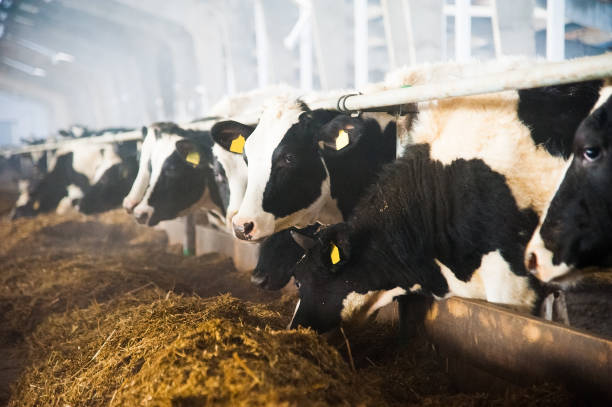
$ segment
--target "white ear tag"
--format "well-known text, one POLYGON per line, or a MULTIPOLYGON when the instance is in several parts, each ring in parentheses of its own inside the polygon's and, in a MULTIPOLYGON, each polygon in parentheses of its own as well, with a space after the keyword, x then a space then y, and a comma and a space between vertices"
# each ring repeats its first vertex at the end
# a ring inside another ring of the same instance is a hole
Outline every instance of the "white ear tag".
POLYGON ((336 150, 340 150, 347 146, 349 143, 349 136, 347 132, 343 129, 341 129, 338 134, 338 136, 336 139, 336 150))

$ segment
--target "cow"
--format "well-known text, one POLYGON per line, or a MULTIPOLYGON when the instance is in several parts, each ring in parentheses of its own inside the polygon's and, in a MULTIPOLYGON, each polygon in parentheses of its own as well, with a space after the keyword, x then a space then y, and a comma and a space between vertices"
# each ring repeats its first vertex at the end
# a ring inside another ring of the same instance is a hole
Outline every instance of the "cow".
POLYGON ((161 122, 142 127, 143 142, 138 173, 130 190, 123 200, 123 207, 136 218, 139 223, 153 226, 164 220, 172 219, 193 209, 202 207, 206 209, 211 220, 216 220, 224 225, 226 203, 227 197, 221 195, 216 176, 224 176, 214 172, 215 167, 212 151, 213 143, 209 131, 184 129, 174 123, 161 122))
MULTIPOLYGON (((181 197, 157 194, 156 198, 157 206, 165 208, 164 219, 170 219, 202 208, 207 210, 211 223, 223 230, 227 230, 227 219, 236 212, 246 188, 246 166, 241 155, 225 150, 215 143, 212 147, 212 158, 207 160, 213 171, 213 179, 206 180, 206 183, 216 181, 219 197, 210 196, 202 190, 190 192, 194 194, 201 193, 202 201, 195 201, 181 197)), ((154 213, 154 208, 142 201, 146 193, 151 193, 159 179, 169 179, 168 168, 164 167, 165 157, 170 159, 173 154, 173 146, 167 142, 156 142, 153 136, 145 136, 138 174, 132 188, 123 201, 123 207, 142 222, 152 225, 160 221, 154 216, 149 218, 148 213, 154 213), (158 174, 154 179, 152 173, 158 174), (158 158, 152 160, 152 155, 158 158)), ((248 120, 255 121, 265 100, 276 95, 293 94, 295 90, 285 86, 273 86, 224 98, 215 105, 206 117, 178 127, 185 131, 196 131, 210 132, 212 126, 223 118, 248 115, 248 120)), ((175 181, 187 183, 198 188, 203 188, 202 180, 191 180, 189 175, 198 172, 179 164, 179 174, 175 165, 171 175, 175 181)), ((201 173, 203 168, 204 160, 199 169, 201 173)), ((177 151, 178 158, 183 156, 177 151)))
MULTIPOLYGON (((248 180, 244 198, 237 213, 232 219, 234 235, 240 239, 255 242, 291 226, 304 227, 316 222, 333 223, 343 219, 348 214, 365 185, 371 183, 380 165, 395 158, 396 128, 392 115, 364 113, 357 118, 335 111, 319 109, 312 110, 301 100, 286 98, 277 100, 265 109, 256 128, 244 142, 243 155, 248 167, 248 180)), ((243 130, 226 128, 226 132, 237 134, 243 130)))
MULTIPOLYGON (((409 137, 416 142, 429 144, 435 157, 443 162, 450 162, 457 157, 483 159, 497 171, 506 176, 522 210, 532 210, 537 216, 541 213, 555 185, 554 176, 562 171, 565 157, 569 155, 566 147, 574 129, 595 102, 601 85, 599 81, 589 82, 500 93, 496 94, 419 103, 409 130, 409 137), (533 171, 513 171, 517 161, 533 164, 533 171), (465 133, 471 134, 468 143, 465 139, 465 133), (535 173, 543 173, 544 177, 534 177, 535 173), (503 123, 503 129, 497 130, 498 123, 503 123)), ((259 262, 252 276, 253 282, 265 288, 277 288, 288 282, 291 276, 291 259, 298 249, 288 240, 279 236, 262 244, 259 262), (275 270, 274 266, 283 266, 283 271, 275 270), (285 240, 284 251, 279 245, 285 240)), ((419 69, 405 76, 414 81, 419 69)), ((287 188, 285 193, 290 194, 291 190, 287 188)))
POLYGON ((524 232, 534 230, 537 219, 528 212, 520 209, 504 176, 491 169, 481 158, 458 159, 445 163, 433 158, 429 144, 418 144, 407 148, 403 157, 383 169, 378 183, 372 186, 363 197, 349 221, 324 228, 311 236, 296 231, 292 232, 305 254, 295 267, 294 275, 301 297, 290 327, 307 326, 321 332, 328 331, 344 320, 367 316, 399 295, 415 293, 440 299, 455 296, 480 299, 514 306, 533 311, 537 309, 543 296, 543 290, 525 268, 523 262, 523 251, 529 235, 524 232))
POLYGON ((563 178, 559 185, 527 247, 525 261, 529 270, 540 279, 547 282, 553 280, 570 280, 592 269, 612 267, 612 114, 612 96, 608 96, 607 101, 597 108, 580 124, 573 142, 573 157, 566 167, 563 178))
MULTIPOLYGON (((67 145, 58 150, 49 167, 48 173, 41 178, 38 182, 27 189, 27 194, 15 209, 13 218, 34 216, 40 213, 54 212, 63 213, 78 207, 80 201, 90 189, 102 179, 106 180, 109 176, 105 172, 114 164, 118 164, 121 160, 117 151, 119 146, 106 143, 96 143, 86 144, 80 143, 76 145, 67 145)), ((117 203, 117 198, 97 194, 98 206, 108 206, 107 199, 117 203)), ((132 142, 133 148, 136 144, 132 142)))

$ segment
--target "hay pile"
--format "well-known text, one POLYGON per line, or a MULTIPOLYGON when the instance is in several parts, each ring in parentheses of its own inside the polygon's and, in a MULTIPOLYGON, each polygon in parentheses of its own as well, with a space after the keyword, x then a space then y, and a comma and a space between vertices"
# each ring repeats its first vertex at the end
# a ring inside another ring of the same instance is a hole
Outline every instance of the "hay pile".
POLYGON ((189 406, 209 404, 220 405, 276 405, 283 402, 313 405, 358 404, 362 402, 373 406, 380 397, 375 389, 364 385, 354 386, 357 378, 336 351, 310 330, 288 331, 283 329, 284 322, 278 312, 264 306, 243 302, 229 296, 209 298, 183 297, 170 293, 161 298, 152 299, 163 292, 151 290, 139 299, 125 297, 104 305, 99 304, 51 318, 37 329, 30 339, 35 363, 28 370, 16 391, 11 406, 63 405, 80 406, 189 406))
POLYGON ((180 248, 167 247, 164 234, 137 225, 120 210, 96 217, 50 215, 13 222, 0 222, 0 399, 0 406, 10 398, 10 406, 56 405, 61 406, 196 406, 208 404, 233 405, 420 405, 439 406, 508 405, 571 405, 571 396, 559 387, 513 388, 501 394, 461 394, 447 375, 445 363, 422 337, 408 345, 398 343, 396 328, 385 325, 371 325, 366 329, 346 333, 348 339, 326 341, 309 331, 285 331, 296 300, 252 287, 248 274, 235 272, 230 260, 219 255, 182 257, 180 248), (16 381, 10 393, 6 384, 16 381), (351 371, 351 358, 357 370, 351 371))

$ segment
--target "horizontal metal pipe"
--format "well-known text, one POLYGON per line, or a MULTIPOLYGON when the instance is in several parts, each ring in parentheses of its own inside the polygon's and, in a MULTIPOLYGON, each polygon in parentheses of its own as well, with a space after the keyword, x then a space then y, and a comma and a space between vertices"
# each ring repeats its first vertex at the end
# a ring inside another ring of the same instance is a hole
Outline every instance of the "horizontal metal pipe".
MULTIPOLYGON (((429 100, 498 92, 508 90, 522 89, 563 84, 612 77, 612 52, 600 55, 579 58, 558 62, 538 63, 528 68, 470 78, 459 79, 452 81, 427 84, 361 95, 347 96, 343 103, 347 110, 354 111, 373 109, 383 107, 401 105, 429 100)), ((63 142, 30 146, 19 149, 2 151, 2 154, 16 154, 58 148, 63 142)), ((312 101, 308 105, 313 109, 337 109, 338 98, 321 99, 312 101)), ((136 136, 123 138, 118 135, 113 138, 103 139, 99 137, 82 139, 77 142, 113 142, 140 139, 136 136)), ((242 121, 248 123, 256 123, 258 119, 258 113, 247 114, 241 115, 242 121)))
MULTIPOLYGON (((384 91, 370 94, 351 96, 347 98, 345 105, 348 110, 357 111, 377 107, 398 105, 429 100, 498 92, 507 90, 522 89, 564 84, 574 82, 605 78, 612 76, 612 52, 600 55, 580 58, 558 62, 535 64, 528 68, 470 78, 465 78, 447 82, 442 82, 384 91)), ((337 99, 327 99, 311 103, 312 108, 336 109, 337 99)))
POLYGON ((540 381, 560 381, 579 391, 612 398, 612 341, 563 325, 548 322, 526 315, 518 314, 502 307, 483 302, 458 298, 451 298, 446 300, 434 302, 425 319, 425 330, 432 341, 439 346, 442 352, 462 359, 473 365, 497 376, 519 383, 532 383, 540 381))

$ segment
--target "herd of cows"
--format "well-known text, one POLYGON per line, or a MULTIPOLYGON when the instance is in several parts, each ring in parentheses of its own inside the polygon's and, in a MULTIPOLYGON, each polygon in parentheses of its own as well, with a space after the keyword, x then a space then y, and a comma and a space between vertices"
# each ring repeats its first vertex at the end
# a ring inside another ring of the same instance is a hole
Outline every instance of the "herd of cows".
MULTIPOLYGON (((309 108, 309 96, 287 87, 274 87, 225 99, 212 109, 210 116, 184 125, 164 122, 142 127, 142 140, 111 144, 75 143, 45 154, 22 155, 3 160, 4 172, 21 165, 20 194, 12 217, 76 208, 88 215, 122 206, 140 223, 151 226, 196 211, 204 211, 210 224, 242 240, 261 243, 260 256, 251 281, 262 288, 278 290, 294 278, 300 297, 290 327, 307 326, 324 333, 346 320, 366 317, 391 301, 416 295, 438 298, 458 296, 508 304, 538 314, 543 299, 575 276, 612 266, 612 79, 415 103, 389 112, 345 112, 309 108), (259 118, 255 122, 239 119, 255 112, 259 118)), ((474 64, 438 64, 399 70, 371 90, 439 82, 511 69, 533 61, 513 60, 474 64)))

